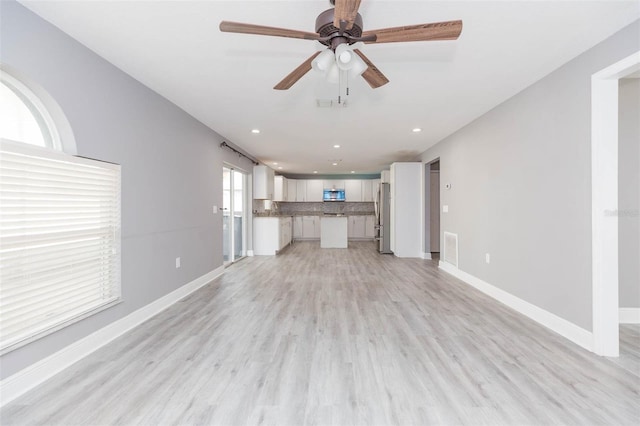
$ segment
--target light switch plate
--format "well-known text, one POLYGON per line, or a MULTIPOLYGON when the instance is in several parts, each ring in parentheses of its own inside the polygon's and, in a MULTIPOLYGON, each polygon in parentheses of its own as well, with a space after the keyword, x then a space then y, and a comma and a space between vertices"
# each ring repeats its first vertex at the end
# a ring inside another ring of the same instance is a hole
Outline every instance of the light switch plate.
POLYGON ((485 256, 486 263, 489 264, 490 262, 490 254, 488 253, 486 253, 485 256))
POLYGON ((447 213, 449 210, 449 209, 448 205, 443 205, 443 213, 447 213))
POLYGON ((218 212, 218 207, 214 205, 212 208, 212 210, 213 214, 217 214, 218 212))
POLYGON ((181 258, 179 257, 177 257, 175 261, 176 268, 180 268, 181 266, 181 258))

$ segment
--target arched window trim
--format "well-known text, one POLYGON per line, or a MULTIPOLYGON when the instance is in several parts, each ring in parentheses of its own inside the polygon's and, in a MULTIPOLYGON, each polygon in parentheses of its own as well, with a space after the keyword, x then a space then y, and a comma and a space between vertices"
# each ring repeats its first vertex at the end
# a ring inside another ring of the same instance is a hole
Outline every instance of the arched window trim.
POLYGON ((74 135, 69 122, 59 105, 48 92, 25 76, 5 64, 0 63, 0 79, 22 100, 25 105, 32 113, 37 122, 46 133, 44 136, 49 148, 58 151, 64 152, 71 155, 77 155, 77 149, 74 135))

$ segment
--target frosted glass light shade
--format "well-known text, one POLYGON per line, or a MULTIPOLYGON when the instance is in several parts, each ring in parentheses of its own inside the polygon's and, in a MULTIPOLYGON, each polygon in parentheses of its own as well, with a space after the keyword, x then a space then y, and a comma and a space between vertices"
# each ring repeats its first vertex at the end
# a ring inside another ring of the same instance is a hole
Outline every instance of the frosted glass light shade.
POLYGON ((334 60, 326 74, 326 79, 329 83, 334 84, 340 83, 339 82, 340 74, 340 70, 334 60))
POLYGON ((335 53, 336 60, 338 67, 342 70, 348 70, 352 68, 354 64, 354 59, 357 55, 353 52, 352 47, 345 43, 340 45, 336 48, 335 53))
POLYGON ((335 62, 335 58, 332 50, 329 48, 320 53, 312 62, 312 68, 316 71, 322 72, 324 73, 328 71, 331 66, 331 64, 335 62))
POLYGON ((353 74, 359 76, 368 68, 368 66, 360 56, 354 53, 353 56, 354 56, 353 61, 353 66, 350 70, 350 74, 353 74))

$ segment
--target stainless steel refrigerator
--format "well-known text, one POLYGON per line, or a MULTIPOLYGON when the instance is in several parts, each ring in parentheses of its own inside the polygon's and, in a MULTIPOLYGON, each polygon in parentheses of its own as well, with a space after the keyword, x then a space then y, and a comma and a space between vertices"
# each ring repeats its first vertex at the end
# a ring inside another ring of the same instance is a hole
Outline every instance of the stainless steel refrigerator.
POLYGON ((379 189, 377 198, 375 203, 376 217, 376 240, 378 243, 378 251, 382 254, 392 254, 390 247, 390 233, 391 229, 390 218, 390 184, 386 183, 381 183, 379 189))

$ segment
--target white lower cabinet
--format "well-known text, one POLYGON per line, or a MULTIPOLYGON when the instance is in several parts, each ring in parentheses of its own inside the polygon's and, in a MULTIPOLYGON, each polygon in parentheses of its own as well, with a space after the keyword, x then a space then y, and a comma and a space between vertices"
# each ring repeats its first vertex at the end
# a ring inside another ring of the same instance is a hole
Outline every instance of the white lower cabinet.
POLYGON ((320 216, 302 216, 302 232, 301 239, 319 239, 321 230, 320 225, 320 216))
POLYGON ((356 216, 348 216, 348 239, 362 239, 366 238, 365 233, 365 224, 366 216, 356 216))
POLYGON ((254 217, 253 222, 253 247, 254 255, 274 255, 292 242, 292 217, 254 217))
POLYGON ((302 220, 302 216, 294 216, 293 219, 293 238, 294 240, 301 239, 302 237, 302 227, 303 229, 302 220))
POLYGON ((368 238, 373 239, 375 236, 375 221, 376 217, 373 215, 368 215, 370 216, 365 216, 365 237, 368 238))
POLYGON ((354 216, 348 216, 348 238, 353 240, 364 239, 371 239, 375 237, 375 216, 371 215, 358 215, 354 216))

